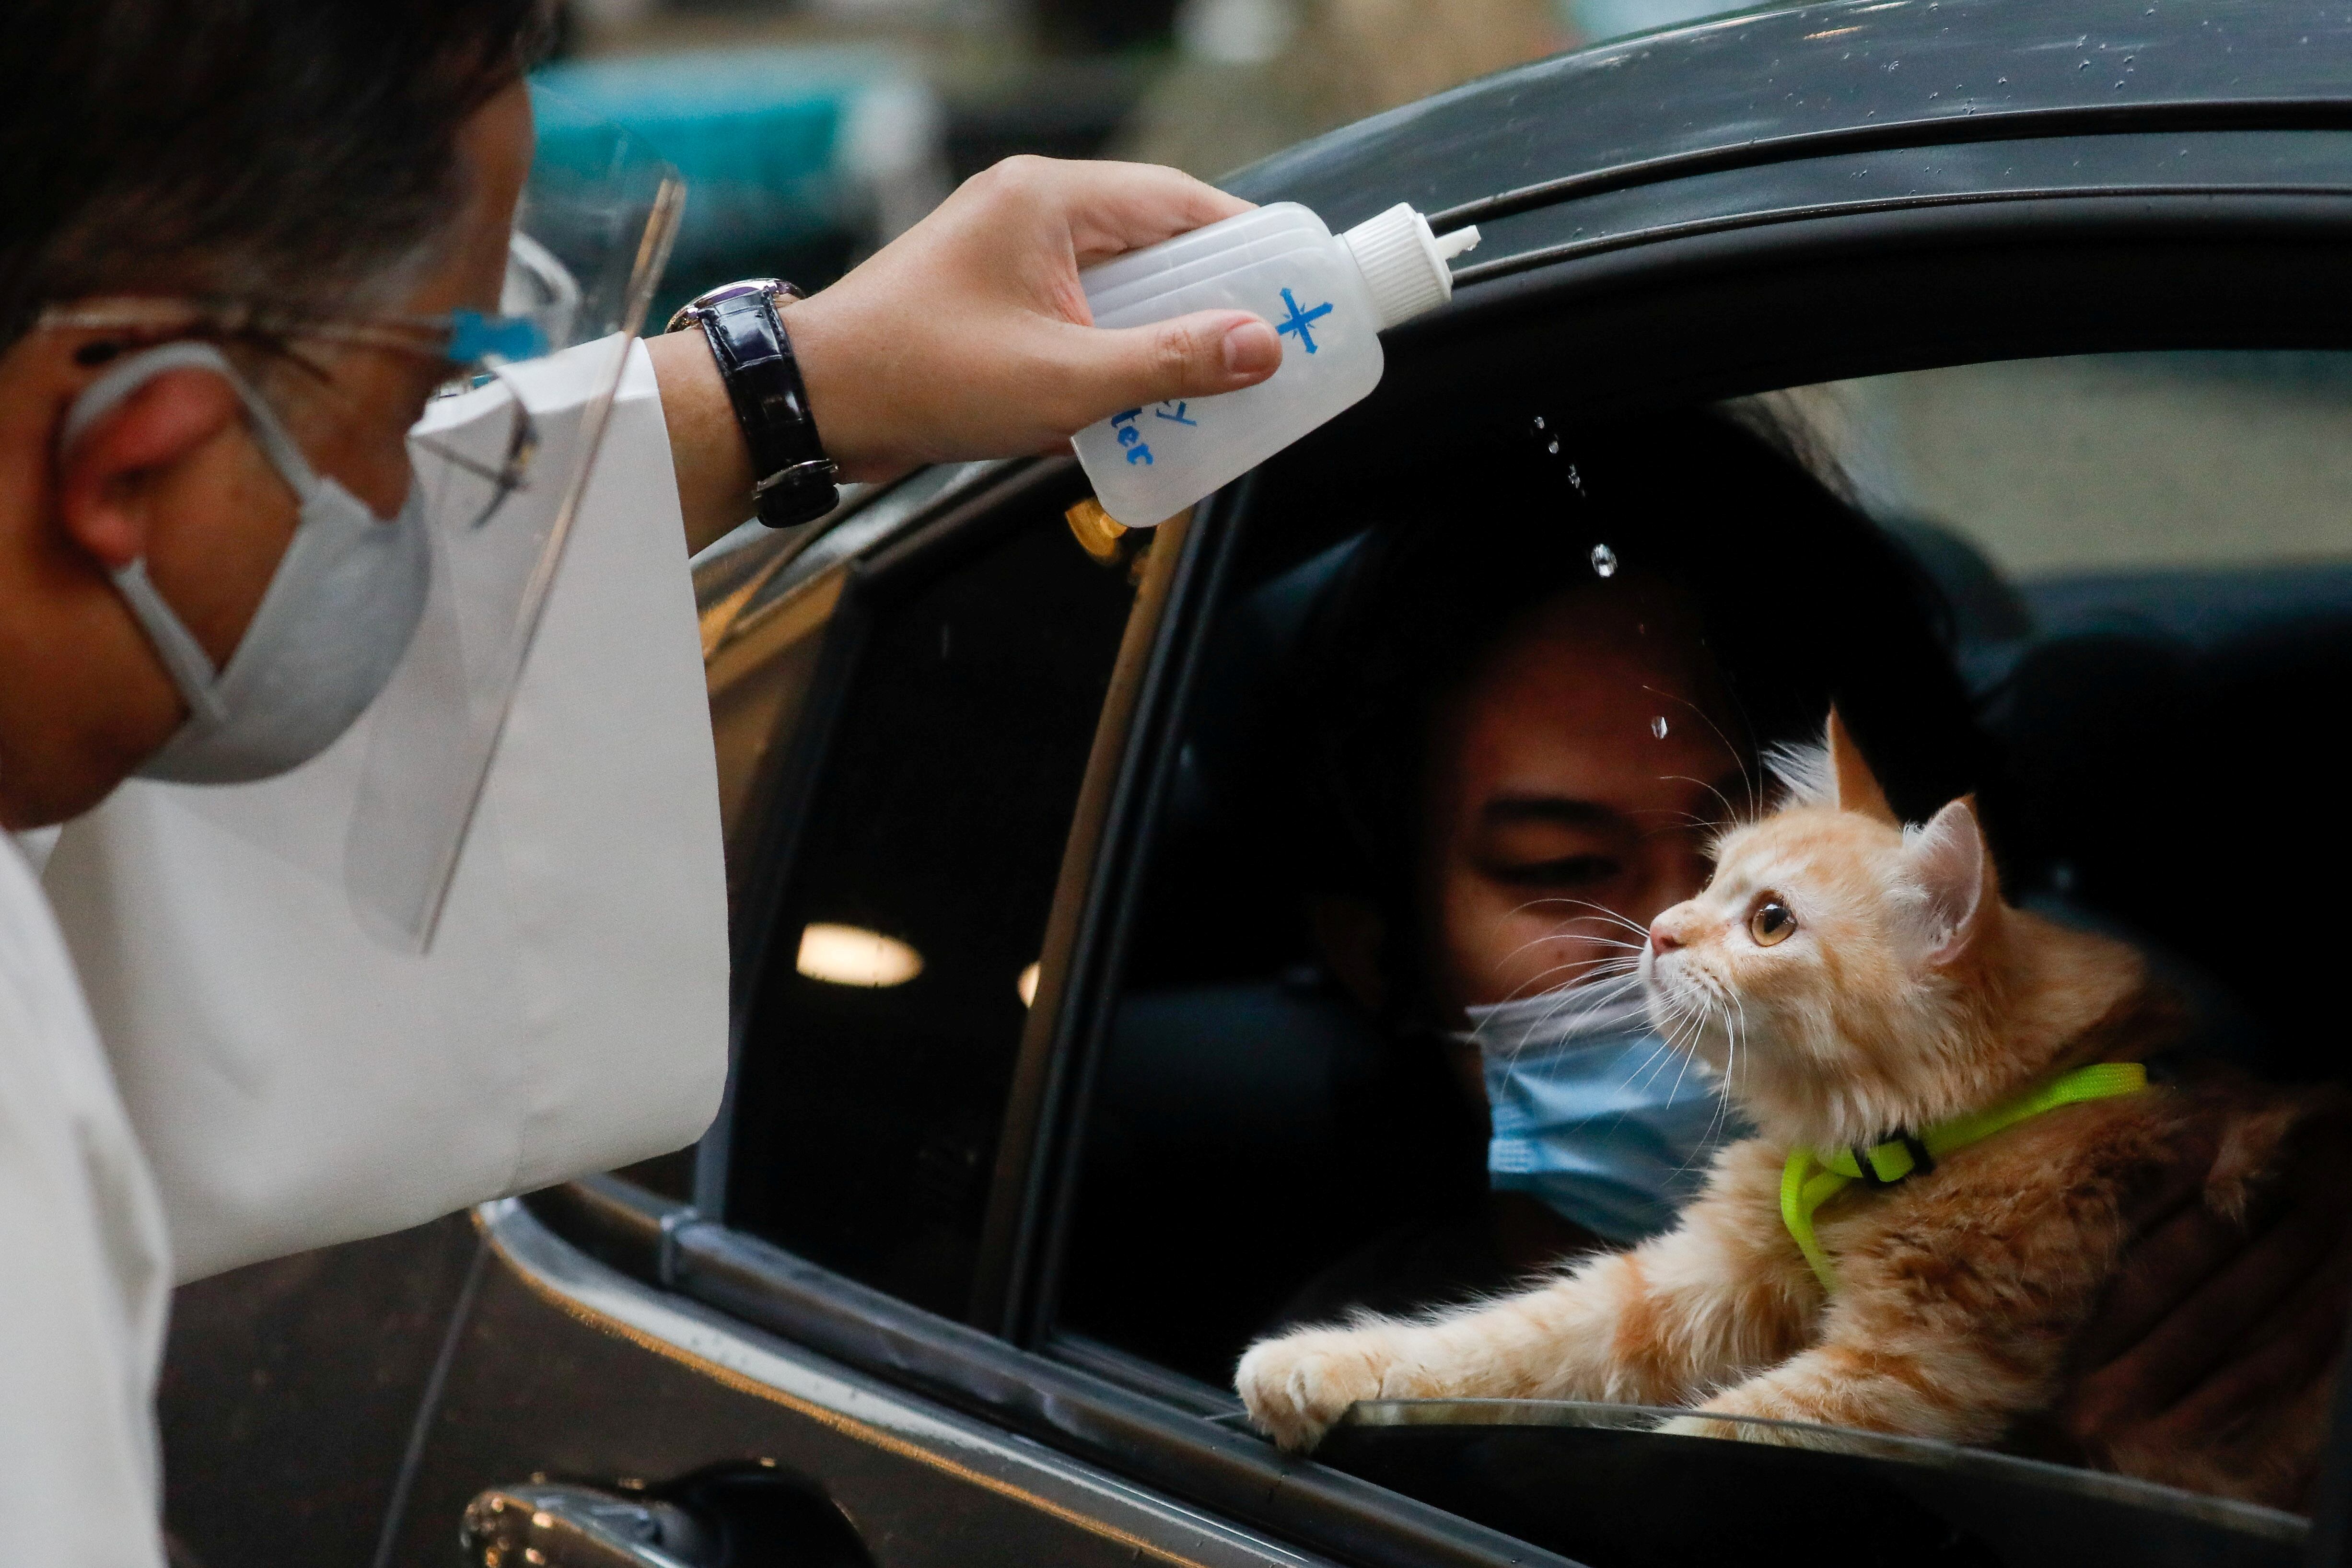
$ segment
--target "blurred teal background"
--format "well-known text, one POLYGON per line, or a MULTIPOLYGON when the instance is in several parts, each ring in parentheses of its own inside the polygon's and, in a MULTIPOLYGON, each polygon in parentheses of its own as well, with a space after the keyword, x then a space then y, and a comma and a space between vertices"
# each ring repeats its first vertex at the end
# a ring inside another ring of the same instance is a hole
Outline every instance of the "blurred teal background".
POLYGON ((685 175, 688 193, 671 268, 655 308, 656 320, 699 289, 734 277, 772 273, 813 287, 838 275, 861 251, 920 217, 947 190, 939 103, 919 71, 888 50, 873 47, 766 46, 557 61, 534 74, 541 158, 567 165, 602 155, 610 125, 619 125, 685 175))
POLYGON ((919 218, 961 179, 1013 152, 1126 156, 1170 163, 1211 179, 1299 140, 1497 68, 1578 45, 1723 13, 1711 0, 565 0, 557 56, 535 73, 542 159, 562 163, 595 155, 614 124, 683 172, 689 188, 679 241, 655 307, 656 320, 691 294, 734 277, 776 274, 814 290, 919 218))

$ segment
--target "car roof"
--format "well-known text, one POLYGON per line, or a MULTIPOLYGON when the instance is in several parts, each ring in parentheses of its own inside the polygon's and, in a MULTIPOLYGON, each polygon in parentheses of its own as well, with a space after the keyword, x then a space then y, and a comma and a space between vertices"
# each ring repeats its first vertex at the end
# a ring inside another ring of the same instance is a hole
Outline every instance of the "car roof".
POLYGON ((2352 129, 2352 12, 2310 0, 1834 0, 1750 13, 1578 50, 1496 74, 1307 141, 1237 172, 1226 185, 1254 201, 1300 200, 1338 228, 1405 200, 1446 225, 1487 220, 1605 189, 1820 153, 2020 137, 2299 126, 2352 129))

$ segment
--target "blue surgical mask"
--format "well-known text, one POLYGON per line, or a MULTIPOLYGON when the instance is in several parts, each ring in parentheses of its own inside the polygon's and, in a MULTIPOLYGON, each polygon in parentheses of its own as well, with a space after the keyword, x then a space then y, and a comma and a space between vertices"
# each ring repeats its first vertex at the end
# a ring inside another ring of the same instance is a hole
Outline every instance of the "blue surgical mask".
POLYGON ((1702 1183, 1715 1148, 1747 1131, 1718 1096, 1713 1078, 1669 1045, 1652 1026, 1639 991, 1615 982, 1554 991, 1524 999, 1467 1009, 1473 1029, 1459 1038, 1480 1049, 1492 1125, 1488 1166, 1493 1189, 1531 1193, 1568 1219, 1614 1245, 1627 1245, 1665 1230, 1702 1183))

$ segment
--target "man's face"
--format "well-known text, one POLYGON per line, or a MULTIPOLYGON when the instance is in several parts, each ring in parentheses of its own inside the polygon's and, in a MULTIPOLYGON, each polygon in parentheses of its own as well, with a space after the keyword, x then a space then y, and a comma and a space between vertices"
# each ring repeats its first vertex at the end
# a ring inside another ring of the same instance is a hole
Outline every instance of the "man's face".
MULTIPOLYGON (((109 578, 117 566, 85 521, 93 510, 135 522, 136 548, 115 553, 144 560, 149 577, 218 668, 225 665, 246 632, 299 519, 299 501, 255 445, 232 392, 212 373, 186 369, 158 377, 96 425, 78 449, 104 443, 110 423, 149 433, 158 455, 149 464, 120 463, 79 486, 70 456, 58 475, 54 430, 75 396, 104 369, 75 361, 74 349, 102 333, 33 333, 7 350, 0 402, 0 616, 16 634, 0 637, 0 826, 19 830, 86 811, 170 737, 185 717, 186 706, 109 578)), ((323 375, 284 361, 246 359, 256 381, 318 472, 335 479, 385 518, 398 513, 411 481, 404 437, 447 370, 417 355, 299 341, 291 346, 323 375)), ((423 314, 498 306, 514 209, 533 146, 528 93, 519 81, 479 109, 459 137, 464 206, 413 287, 392 308, 423 314)))
POLYGON ((1707 879, 1706 840, 1734 803, 1746 809, 1749 786, 1689 607, 1671 590, 1624 581, 1570 591, 1534 611, 1486 659, 1432 724, 1420 904, 1433 923, 1424 936, 1441 1004, 1450 1010, 1507 1000, 1628 970, 1643 929, 1658 912, 1696 894, 1707 879))

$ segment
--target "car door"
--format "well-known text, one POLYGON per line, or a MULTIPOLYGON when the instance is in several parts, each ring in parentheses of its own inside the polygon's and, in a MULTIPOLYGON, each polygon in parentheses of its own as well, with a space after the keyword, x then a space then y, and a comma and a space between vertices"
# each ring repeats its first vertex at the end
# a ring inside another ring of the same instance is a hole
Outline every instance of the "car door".
MULTIPOLYGON (((740 559, 707 563, 705 629, 738 922, 738 1063, 727 1113, 694 1158, 489 1207, 396 1489, 382 1562, 443 1562, 464 1519, 483 1561, 529 1550, 551 1563, 593 1562, 597 1531, 688 1562, 1307 1562, 1320 1559, 1026 1434, 1066 1394, 1115 1429, 1129 1392, 1016 1348, 1001 1335, 1001 1296, 1028 1169, 1031 1043, 1050 1028, 1071 954, 1085 944, 1089 869, 1113 818, 1139 694, 1164 656, 1170 607, 1204 574, 1196 535, 1182 522, 1087 550, 1065 515, 1085 495, 1073 464, 922 476, 804 539, 757 537, 740 559)), ((1275 1467, 1255 1440, 1223 1430, 1215 1443, 1263 1471, 1275 1467)), ((1486 1535, 1398 1500, 1441 1534, 1486 1535)))
MULTIPOLYGON (((2345 868, 2334 850, 2205 859, 2164 836, 2206 810, 2242 823, 2263 813, 2235 759, 2256 755, 2273 783, 2322 789, 2335 765, 2291 693, 2332 690, 2351 612, 2342 438, 2345 333, 2311 287, 2348 238, 2352 142, 2242 104, 2229 131, 2182 130, 2204 110, 2037 127, 1875 126, 1646 160, 1448 208, 1488 233, 1449 315, 1393 335, 1388 382, 1369 404, 1261 469, 1231 511, 1233 561, 1193 692, 1162 753, 1161 816, 1135 839, 1117 926, 1133 933, 1072 1039, 1094 1096, 1065 1157, 1028 1332, 1100 1369, 1211 1383, 1316 1270, 1379 1238, 1436 1175, 1426 1145, 1397 1139, 1433 1082, 1397 1074, 1301 929, 1297 887, 1268 873, 1284 832, 1251 817, 1279 725, 1262 702, 1333 565, 1417 465, 1459 476, 1460 528, 1475 534, 1485 514, 1473 454, 1513 438, 1573 456, 1577 431, 1727 400, 1740 413, 1820 440, 1822 466, 1942 584, 1955 651, 2018 771, 2019 838, 2040 861, 2018 892, 2072 901, 2251 988, 2283 1077, 2339 1076, 2307 1051, 2326 988, 2285 987, 2166 906, 2166 891, 2223 885, 2209 864, 2247 877, 2245 907, 2296 908, 2345 868), (1138 1224, 1174 1243, 1139 1274, 1121 1240, 1138 1224), (1248 1290, 1213 1272, 1237 1259, 1248 1290)), ((2301 1520, 1967 1452, 1912 1458, 1986 1481, 1883 1494, 1865 1458, 1767 1474, 1769 1448, 1595 1437, 1596 1411, 1437 1409, 1361 1410, 1387 1434, 1330 1444, 1328 1461, 1595 1564, 1797 1558, 1832 1540, 1873 1561, 2297 1562, 2311 1545, 2301 1520), (1572 1440, 1529 1437, 1543 1423, 1580 1428, 1572 1440)), ((1444 164, 1479 110, 1467 93, 1264 172, 1266 185, 1346 218, 1414 179, 1455 191, 1444 164)), ((2025 52, 1952 59, 1958 24, 1889 42, 1858 5, 1755 20, 1777 45, 1840 38, 1882 74, 1927 60, 1958 83, 2039 67, 2025 52)), ((1812 104, 1828 78, 1749 40, 1770 99, 1812 104)), ((1520 140, 1612 130, 1604 84, 1520 140)), ((1671 57, 1671 37, 1594 53, 1595 75, 1671 57)))

